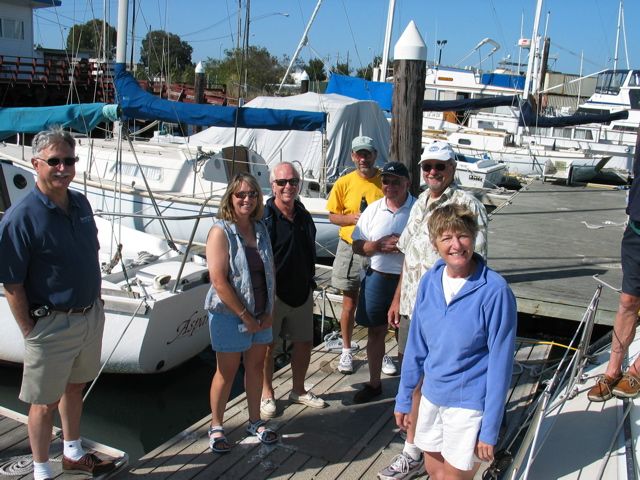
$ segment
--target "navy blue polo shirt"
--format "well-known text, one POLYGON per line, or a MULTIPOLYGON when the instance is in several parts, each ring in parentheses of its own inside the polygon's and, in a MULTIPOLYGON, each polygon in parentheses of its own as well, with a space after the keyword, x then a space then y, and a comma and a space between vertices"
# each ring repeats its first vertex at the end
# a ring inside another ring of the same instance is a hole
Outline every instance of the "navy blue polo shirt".
POLYGON ((61 309, 82 308, 93 304, 100 294, 101 276, 98 255, 99 246, 96 226, 91 208, 87 200, 82 194, 69 190, 69 211, 67 215, 36 187, 29 194, 9 208, 0 222, 0 283, 23 284, 30 307, 46 305, 61 309))
POLYGON ((315 287, 315 242, 316 228, 312 218, 301 202, 295 200, 294 218, 293 222, 289 221, 275 205, 273 198, 269 198, 266 204, 263 218, 270 236, 276 270, 276 291, 278 298, 291 307, 301 306, 307 299, 311 289, 315 287))

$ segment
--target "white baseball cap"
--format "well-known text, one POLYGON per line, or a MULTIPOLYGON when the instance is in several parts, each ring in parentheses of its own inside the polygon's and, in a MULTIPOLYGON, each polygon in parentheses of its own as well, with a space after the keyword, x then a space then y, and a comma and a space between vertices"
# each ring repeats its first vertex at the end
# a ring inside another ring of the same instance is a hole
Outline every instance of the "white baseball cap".
POLYGON ((423 161, 430 160, 435 160, 444 161, 455 160, 455 154, 452 148, 449 143, 442 141, 435 141, 425 146, 419 162, 420 165, 423 161))

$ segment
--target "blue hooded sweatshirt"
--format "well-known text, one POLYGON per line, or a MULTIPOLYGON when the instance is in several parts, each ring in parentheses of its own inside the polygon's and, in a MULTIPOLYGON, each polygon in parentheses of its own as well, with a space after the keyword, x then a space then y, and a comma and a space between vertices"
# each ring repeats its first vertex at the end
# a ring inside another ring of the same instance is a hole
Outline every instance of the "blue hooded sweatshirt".
POLYGON ((490 445, 496 444, 506 401, 506 396, 511 380, 517 320, 517 313, 515 297, 504 279, 498 274, 487 267, 480 255, 473 253, 477 267, 459 292, 446 304, 442 284, 442 277, 445 267, 444 261, 440 259, 421 279, 419 286, 402 367, 402 374, 396 401, 395 412, 408 413, 411 407, 411 393, 424 374, 424 380, 421 392, 431 403, 440 406, 466 408, 484 412, 478 440, 490 445))

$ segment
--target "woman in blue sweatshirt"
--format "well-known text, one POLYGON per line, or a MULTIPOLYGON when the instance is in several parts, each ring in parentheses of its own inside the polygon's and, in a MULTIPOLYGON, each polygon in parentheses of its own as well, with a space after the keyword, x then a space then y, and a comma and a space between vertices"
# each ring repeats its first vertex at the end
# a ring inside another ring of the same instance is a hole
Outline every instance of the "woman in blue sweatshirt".
POLYGON ((517 313, 515 299, 505 280, 486 266, 481 256, 473 252, 477 228, 474 214, 464 206, 452 204, 436 209, 428 223, 430 238, 442 258, 421 278, 409 333, 395 409, 396 422, 400 428, 406 429, 411 405, 411 393, 424 375, 415 442, 425 453, 425 468, 432 479, 472 479, 482 461, 492 461, 512 372, 517 313))

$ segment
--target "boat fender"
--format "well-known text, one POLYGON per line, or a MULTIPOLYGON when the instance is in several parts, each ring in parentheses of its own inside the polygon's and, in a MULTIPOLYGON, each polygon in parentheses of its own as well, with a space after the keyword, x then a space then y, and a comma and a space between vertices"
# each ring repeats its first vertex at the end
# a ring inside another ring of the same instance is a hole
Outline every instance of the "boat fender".
POLYGON ((154 289, 159 290, 164 290, 168 284, 171 279, 171 275, 167 274, 162 274, 155 276, 153 282, 154 289))

